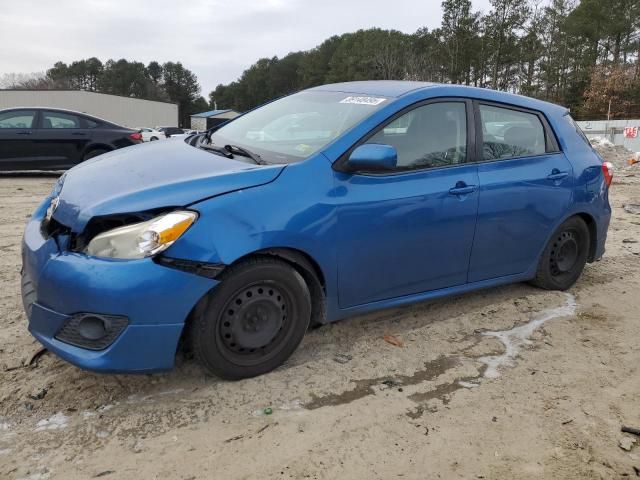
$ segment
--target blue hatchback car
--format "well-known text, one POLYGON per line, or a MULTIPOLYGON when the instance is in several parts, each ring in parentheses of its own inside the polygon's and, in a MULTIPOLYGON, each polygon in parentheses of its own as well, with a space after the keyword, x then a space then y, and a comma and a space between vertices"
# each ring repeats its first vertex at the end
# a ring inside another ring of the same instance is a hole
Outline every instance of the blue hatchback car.
POLYGON ((207 369, 224 378, 236 379, 263 374, 282 364, 298 346, 311 323, 327 323, 355 314, 508 283, 530 281, 541 288, 565 290, 574 284, 586 263, 602 258, 610 216, 608 192, 613 169, 596 154, 565 108, 528 98, 479 88, 410 82, 374 81, 327 85, 307 90, 268 103, 204 135, 125 148, 83 163, 67 172, 32 216, 24 233, 22 291, 31 333, 56 355, 84 369, 109 372, 150 372, 172 368, 178 344, 185 343, 207 369))

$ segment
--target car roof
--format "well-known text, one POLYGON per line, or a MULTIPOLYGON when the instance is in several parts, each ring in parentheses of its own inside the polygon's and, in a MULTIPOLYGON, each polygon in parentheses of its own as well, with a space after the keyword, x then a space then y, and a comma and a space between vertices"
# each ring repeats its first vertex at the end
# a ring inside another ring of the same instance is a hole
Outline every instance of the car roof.
POLYGON ((17 106, 4 109, 0 109, 0 112, 20 110, 37 110, 41 111, 44 110, 54 112, 58 112, 81 116, 90 119, 99 121, 108 125, 116 126, 120 126, 110 121, 94 115, 83 112, 60 108, 55 107, 37 106, 17 106))
POLYGON ((362 81, 346 82, 323 85, 309 89, 316 91, 328 91, 350 93, 365 95, 376 95, 388 97, 399 97, 412 91, 434 86, 438 84, 435 84, 426 82, 383 80, 372 80, 368 81, 362 81))
POLYGON ((377 80, 336 83, 324 85, 308 89, 312 91, 318 91, 339 92, 362 95, 380 96, 398 98, 408 94, 424 91, 424 98, 432 98, 442 96, 461 96, 496 102, 501 102, 542 111, 553 111, 562 115, 569 111, 566 107, 525 96, 484 88, 462 85, 412 81, 377 80))

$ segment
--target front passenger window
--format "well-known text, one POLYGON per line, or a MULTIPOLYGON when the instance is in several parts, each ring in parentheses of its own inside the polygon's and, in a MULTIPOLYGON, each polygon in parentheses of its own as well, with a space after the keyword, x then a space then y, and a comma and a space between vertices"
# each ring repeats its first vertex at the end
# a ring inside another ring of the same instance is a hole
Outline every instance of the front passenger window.
POLYGON ((15 129, 24 128, 32 128, 36 112, 32 110, 21 110, 17 111, 12 111, 0 113, 0 128, 11 128, 15 129))
POLYGON ((466 107, 464 102, 440 102, 417 107, 388 124, 370 138, 366 143, 387 144, 395 147, 398 155, 397 170, 407 170, 448 166, 466 162, 467 127, 466 122, 466 107))

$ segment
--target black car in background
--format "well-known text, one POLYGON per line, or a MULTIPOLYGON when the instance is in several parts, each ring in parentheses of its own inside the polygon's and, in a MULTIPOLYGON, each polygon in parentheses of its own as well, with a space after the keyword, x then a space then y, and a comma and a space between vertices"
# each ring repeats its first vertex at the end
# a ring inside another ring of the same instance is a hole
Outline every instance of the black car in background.
POLYGON ((0 111, 0 171, 61 170, 67 169, 83 161, 112 150, 140 143, 142 138, 139 132, 78 112, 49 108, 13 108, 0 111))
POLYGON ((183 129, 176 127, 157 127, 156 129, 159 131, 163 132, 165 134, 166 138, 168 138, 172 135, 177 134, 182 134, 184 133, 183 129))

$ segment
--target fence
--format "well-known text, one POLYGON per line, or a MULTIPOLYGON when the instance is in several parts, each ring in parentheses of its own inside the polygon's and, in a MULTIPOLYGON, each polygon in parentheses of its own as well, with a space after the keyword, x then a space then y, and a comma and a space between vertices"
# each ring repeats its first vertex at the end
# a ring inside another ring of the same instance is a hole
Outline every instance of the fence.
POLYGON ((607 139, 616 145, 622 145, 634 152, 640 152, 640 119, 635 120, 585 121, 577 122, 588 138, 602 137, 607 139))

